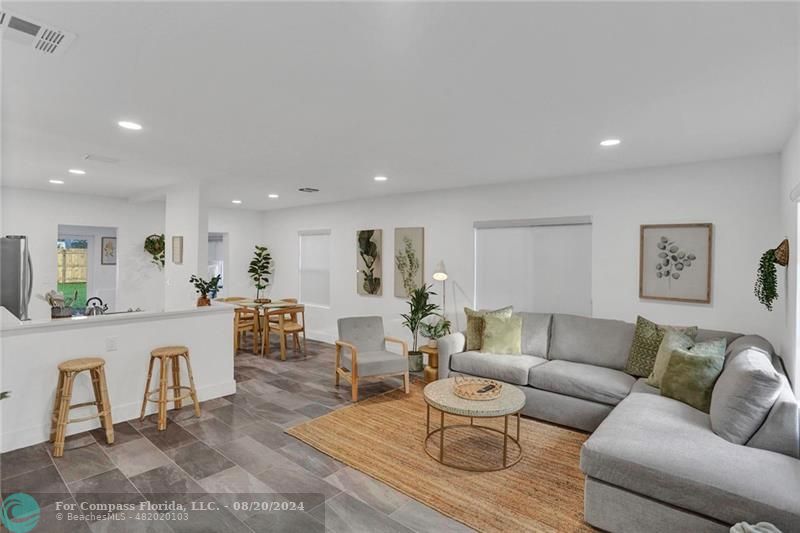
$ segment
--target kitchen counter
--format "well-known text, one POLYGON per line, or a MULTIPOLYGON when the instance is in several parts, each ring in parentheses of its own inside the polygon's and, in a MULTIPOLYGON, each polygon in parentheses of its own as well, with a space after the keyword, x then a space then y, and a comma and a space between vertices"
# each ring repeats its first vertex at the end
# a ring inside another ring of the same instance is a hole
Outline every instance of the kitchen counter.
MULTIPOLYGON (((66 319, 21 321, 0 307, 0 391, 11 391, 11 397, 0 402, 0 451, 4 452, 49 440, 50 420, 58 377, 57 364, 69 359, 92 356, 102 357, 106 361, 105 370, 114 423, 138 418, 145 386, 150 351, 159 346, 184 345, 189 348, 193 373, 199 399, 203 401, 236 393, 236 385, 233 374, 233 307, 228 305, 214 305, 209 307, 160 312, 135 312, 66 319)), ((82 373, 75 381, 72 404, 93 400, 89 373, 82 373)), ((92 420, 68 425, 68 435, 99 427, 99 420, 92 420)), ((71 416, 75 418, 94 413, 94 406, 74 410, 71 416)), ((155 412, 157 405, 150 403, 148 413, 155 412)), ((185 369, 182 364, 183 380, 188 383, 185 369)), ((156 369, 151 388, 158 382, 156 369)))

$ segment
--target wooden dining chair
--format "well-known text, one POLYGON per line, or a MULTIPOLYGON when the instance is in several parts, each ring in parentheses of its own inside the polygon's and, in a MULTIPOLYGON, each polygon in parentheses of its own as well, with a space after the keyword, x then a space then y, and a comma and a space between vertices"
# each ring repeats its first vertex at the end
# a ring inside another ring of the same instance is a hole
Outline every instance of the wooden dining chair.
POLYGON ((294 347, 295 353, 300 347, 299 336, 302 332, 303 337, 302 342, 302 353, 307 356, 306 347, 306 335, 305 330, 304 305, 296 305, 296 306, 281 308, 267 312, 266 329, 264 336, 262 338, 262 353, 269 356, 270 350, 269 336, 273 333, 279 335, 281 361, 286 359, 286 342, 287 336, 291 335, 294 339, 294 347), (273 316, 277 317, 277 323, 270 321, 273 316))
MULTIPOLYGON (((295 298, 281 298, 280 301, 297 304, 298 302, 299 301, 295 298)), ((278 314, 270 314, 269 317, 269 321, 277 324, 278 322, 278 314)), ((289 318, 290 321, 293 318, 289 318)))
POLYGON ((257 354, 259 328, 258 319, 259 315, 257 310, 241 307, 237 307, 234 311, 234 353, 237 353, 241 342, 242 335, 250 331, 253 335, 253 353, 257 354))

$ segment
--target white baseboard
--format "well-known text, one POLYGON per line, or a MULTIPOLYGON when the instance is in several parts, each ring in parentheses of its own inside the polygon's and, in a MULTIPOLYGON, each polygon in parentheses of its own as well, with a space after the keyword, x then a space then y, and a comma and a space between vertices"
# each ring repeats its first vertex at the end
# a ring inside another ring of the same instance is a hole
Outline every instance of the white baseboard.
MULTIPOLYGON (((4 434, 0 446, 0 452, 6 452, 40 443, 49 441, 50 425, 39 425, 4 434)), ((230 381, 200 388, 197 391, 199 401, 205 401, 233 394, 236 392, 236 381, 230 381)), ((138 419, 140 414, 141 402, 112 406, 112 419, 114 423, 138 419)), ((75 424, 68 424, 67 429, 67 436, 100 427, 99 420, 95 419, 75 424)), ((149 404, 146 414, 153 414, 157 408, 155 404, 149 404)))

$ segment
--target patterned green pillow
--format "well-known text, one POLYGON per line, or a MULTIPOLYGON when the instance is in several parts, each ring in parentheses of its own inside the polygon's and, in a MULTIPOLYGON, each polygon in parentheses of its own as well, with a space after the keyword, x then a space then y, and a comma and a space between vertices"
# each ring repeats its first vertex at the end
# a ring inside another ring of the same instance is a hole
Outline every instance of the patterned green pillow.
MULTIPOLYGON (((634 336, 625 370, 629 374, 638 377, 648 377, 653 370, 657 354, 665 334, 667 326, 661 326, 638 315, 634 336)), ((697 334, 697 327, 686 327, 684 328, 673 328, 694 339, 697 334)))
POLYGON ((724 362, 724 343, 704 343, 700 351, 674 350, 661 381, 661 394, 687 404, 708 414, 710 408, 712 392, 715 384, 723 368, 724 362))
POLYGON ((506 318, 490 314, 483 316, 484 326, 482 345, 481 351, 496 354, 521 354, 521 341, 522 319, 519 315, 506 318))
POLYGON ((467 318, 466 337, 466 342, 465 351, 476 351, 481 350, 482 344, 484 325, 484 316, 489 315, 497 316, 507 318, 511 316, 513 312, 513 307, 510 306, 492 311, 484 310, 477 311, 466 307, 464 309, 467 318))

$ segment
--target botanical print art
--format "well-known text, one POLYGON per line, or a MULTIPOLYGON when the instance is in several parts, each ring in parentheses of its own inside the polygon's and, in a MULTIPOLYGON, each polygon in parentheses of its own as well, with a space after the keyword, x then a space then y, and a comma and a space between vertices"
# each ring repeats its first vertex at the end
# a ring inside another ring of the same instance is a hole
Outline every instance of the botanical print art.
POLYGON ((395 228, 394 243, 394 296, 406 299, 412 291, 422 286, 424 279, 424 227, 414 228, 395 228))
POLYGON ((378 296, 382 295, 382 230, 378 229, 371 229, 357 231, 357 293, 360 295, 371 295, 378 296))
POLYGON ((712 224, 674 224, 670 225, 650 225, 640 226, 640 297, 644 298, 703 303, 710 303, 712 224))
POLYGON ((113 237, 101 237, 101 265, 117 265, 117 240, 113 237))

